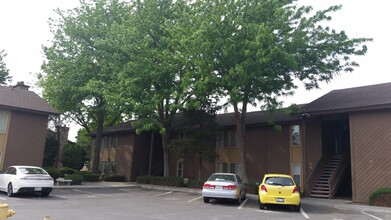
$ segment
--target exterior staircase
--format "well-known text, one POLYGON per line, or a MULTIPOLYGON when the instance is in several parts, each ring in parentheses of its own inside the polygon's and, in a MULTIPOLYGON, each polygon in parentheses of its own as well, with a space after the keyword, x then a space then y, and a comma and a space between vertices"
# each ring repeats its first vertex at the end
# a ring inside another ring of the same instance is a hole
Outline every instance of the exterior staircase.
POLYGON ((346 168, 346 158, 342 155, 333 155, 327 162, 324 167, 320 175, 318 176, 309 196, 319 198, 325 198, 329 199, 333 198, 340 183, 341 178, 346 168))

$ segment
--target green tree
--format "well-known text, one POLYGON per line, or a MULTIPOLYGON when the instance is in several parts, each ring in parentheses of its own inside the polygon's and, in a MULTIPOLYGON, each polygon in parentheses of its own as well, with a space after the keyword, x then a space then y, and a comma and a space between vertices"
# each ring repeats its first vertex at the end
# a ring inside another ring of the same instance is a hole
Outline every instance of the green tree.
POLYGON ((8 81, 9 83, 12 77, 10 76, 9 75, 9 70, 6 66, 5 61, 4 63, 4 58, 5 58, 7 54, 3 51, 5 50, 1 50, 0 53, 0 85, 5 85, 8 81))
POLYGON ((116 26, 125 21, 129 12, 126 5, 115 0, 109 1, 100 0, 94 1, 88 1, 81 0, 81 7, 66 11, 57 10, 59 20, 50 19, 51 30, 54 35, 51 45, 43 47, 46 60, 42 66, 42 72, 39 76, 39 84, 43 89, 43 97, 50 102, 53 107, 83 127, 89 133, 96 131, 96 139, 94 148, 93 167, 93 172, 97 173, 99 168, 99 158, 101 135, 104 126, 108 126, 117 123, 121 118, 121 107, 108 101, 107 97, 114 86, 113 81, 122 66, 128 59, 121 51, 111 37, 116 26))
POLYGON ((202 179, 202 167, 203 161, 212 162, 217 158, 216 149, 216 138, 219 128, 216 122, 216 106, 210 106, 212 102, 201 105, 200 109, 194 110, 192 109, 184 111, 177 119, 173 130, 176 135, 176 138, 172 140, 168 146, 171 152, 176 152, 178 159, 186 159, 188 154, 193 155, 197 155, 198 159, 198 171, 197 173, 198 179, 202 179))
POLYGON ((187 39, 181 46, 184 50, 192 51, 197 61, 194 62, 207 80, 200 80, 201 83, 213 81, 217 86, 214 90, 227 99, 226 105, 233 106, 235 118, 237 134, 239 138, 243 179, 247 181, 245 138, 245 130, 247 107, 261 105, 261 108, 273 110, 281 105, 279 97, 293 94, 294 89, 298 87, 297 81, 301 81, 307 89, 319 88, 319 82, 329 82, 336 75, 342 72, 350 72, 359 65, 350 59, 353 55, 365 55, 367 48, 362 44, 372 39, 364 38, 349 38, 344 31, 338 32, 325 25, 331 18, 330 13, 340 10, 342 6, 333 6, 325 10, 313 12, 311 7, 306 6, 298 7, 295 0, 266 0, 262 1, 250 0, 200 0, 193 3, 194 18, 188 22, 193 27, 187 39))
POLYGON ((120 77, 120 87, 119 95, 116 102, 123 103, 129 103, 132 109, 124 111, 130 116, 138 120, 135 122, 139 132, 147 130, 155 130, 159 131, 162 137, 164 156, 164 175, 169 176, 169 150, 167 146, 171 141, 172 126, 177 114, 187 108, 198 106, 194 102, 198 102, 194 97, 192 92, 187 86, 187 82, 191 77, 191 67, 187 65, 189 59, 179 52, 177 43, 180 39, 183 33, 175 28, 177 24, 185 22, 185 14, 189 8, 185 1, 181 0, 176 1, 170 0, 138 0, 133 2, 134 12, 132 16, 131 24, 125 25, 122 29, 126 39, 118 39, 118 41, 122 41, 121 45, 127 45, 126 50, 129 55, 132 59, 127 65, 120 77))
POLYGON ((44 151, 43 164, 42 166, 46 167, 50 166, 51 167, 54 165, 57 152, 59 147, 59 143, 58 138, 56 132, 51 131, 53 130, 48 129, 46 134, 45 147, 44 151))
POLYGON ((64 147, 62 159, 62 163, 64 167, 68 167, 77 170, 79 170, 83 168, 84 162, 85 153, 82 147, 82 146, 69 142, 67 143, 66 143, 64 147))

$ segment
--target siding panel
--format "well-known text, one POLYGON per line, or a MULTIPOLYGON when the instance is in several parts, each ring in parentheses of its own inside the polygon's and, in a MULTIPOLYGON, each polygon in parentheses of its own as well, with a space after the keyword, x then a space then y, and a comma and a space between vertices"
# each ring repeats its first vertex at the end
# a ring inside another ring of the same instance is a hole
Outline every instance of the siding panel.
POLYGON ((351 149, 352 169, 353 201, 362 202, 367 202, 369 194, 378 188, 391 186, 391 132, 391 111, 372 111, 374 112, 357 113, 353 113, 350 115, 351 137, 351 149))

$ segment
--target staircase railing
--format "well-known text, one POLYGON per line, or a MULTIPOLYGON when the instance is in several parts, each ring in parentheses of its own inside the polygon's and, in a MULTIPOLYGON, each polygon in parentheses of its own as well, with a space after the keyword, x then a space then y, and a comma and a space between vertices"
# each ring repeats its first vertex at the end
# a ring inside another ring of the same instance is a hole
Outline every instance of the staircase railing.
POLYGON ((348 162, 345 155, 342 155, 342 156, 335 170, 331 176, 328 183, 330 187, 330 190, 329 199, 334 197, 335 194, 341 181, 343 175, 345 171, 347 166, 347 162, 348 162))
POLYGON ((315 168, 311 174, 307 179, 307 184, 308 182, 306 193, 307 197, 310 194, 315 185, 318 178, 321 174, 326 164, 330 157, 330 156, 326 155, 328 156, 324 155, 319 161, 315 167, 315 168))

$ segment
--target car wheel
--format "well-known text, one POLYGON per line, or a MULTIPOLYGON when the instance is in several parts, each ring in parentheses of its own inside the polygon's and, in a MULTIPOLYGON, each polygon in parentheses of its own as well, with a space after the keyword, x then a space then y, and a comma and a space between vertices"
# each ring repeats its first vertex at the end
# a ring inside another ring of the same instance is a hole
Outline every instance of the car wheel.
POLYGON ((12 183, 9 183, 7 187, 7 196, 10 197, 14 196, 13 189, 13 187, 12 183))
POLYGON ((41 196, 44 197, 48 197, 50 193, 51 192, 41 192, 41 196))
POLYGON ((246 193, 245 193, 242 200, 246 200, 247 196, 246 198, 246 193))
POLYGON ((266 209, 266 205, 262 203, 259 197, 258 198, 259 209, 263 210, 266 209))
POLYGON ((296 206, 294 206, 294 211, 300 212, 301 207, 300 204, 296 206))
POLYGON ((203 198, 204 202, 205 203, 209 203, 209 198, 205 197, 203 198))
POLYGON ((239 196, 237 200, 236 201, 237 204, 240 205, 242 201, 242 197, 240 192, 239 195, 239 196))

